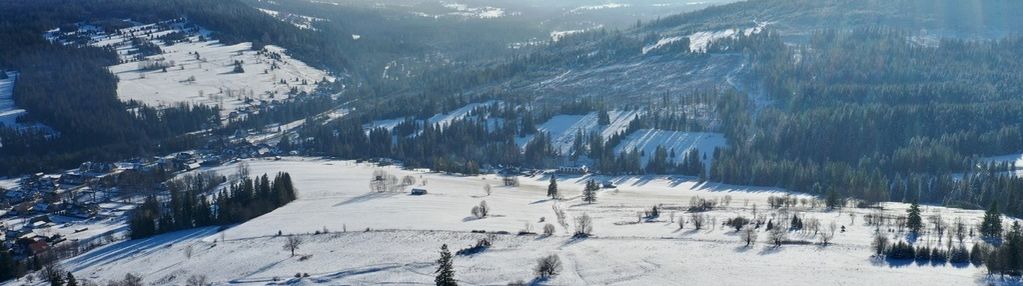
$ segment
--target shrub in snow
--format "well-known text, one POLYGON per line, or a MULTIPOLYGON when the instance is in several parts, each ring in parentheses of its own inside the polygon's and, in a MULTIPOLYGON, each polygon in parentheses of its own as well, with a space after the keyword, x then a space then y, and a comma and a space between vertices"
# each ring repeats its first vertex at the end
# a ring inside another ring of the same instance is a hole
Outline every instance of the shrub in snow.
POLYGON ((872 241, 871 246, 875 256, 880 256, 884 253, 888 246, 888 236, 883 233, 879 231, 875 231, 875 235, 872 241))
POLYGON ((481 201, 479 205, 472 208, 471 213, 474 216, 481 219, 487 217, 489 213, 489 208, 485 201, 481 201))
POLYGON ((746 217, 738 216, 734 218, 730 218, 725 221, 725 225, 729 226, 735 229, 736 232, 740 231, 745 225, 749 224, 750 220, 745 218, 746 217))
POLYGON ((553 254, 548 256, 538 259, 536 267, 534 268, 534 272, 537 277, 541 279, 546 279, 558 275, 562 269, 562 264, 560 260, 559 256, 553 254))
POLYGON ((476 254, 484 251, 492 245, 492 241, 493 237, 486 237, 488 238, 483 238, 477 241, 476 245, 468 248, 462 249, 456 252, 456 255, 462 255, 464 256, 476 254))
POLYGON ((658 218, 660 214, 660 212, 657 207, 658 206, 653 206, 651 210, 645 212, 645 218, 648 220, 653 220, 658 218))
POLYGON ((546 236, 550 236, 553 235, 555 231, 555 226, 552 224, 548 223, 544 226, 543 230, 543 234, 546 236))

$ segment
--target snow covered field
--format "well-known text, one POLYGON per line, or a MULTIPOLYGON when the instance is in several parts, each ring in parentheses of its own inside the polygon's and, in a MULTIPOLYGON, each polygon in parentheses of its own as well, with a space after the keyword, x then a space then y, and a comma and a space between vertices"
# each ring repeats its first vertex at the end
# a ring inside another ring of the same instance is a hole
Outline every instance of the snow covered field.
POLYGON ((153 56, 177 64, 163 71, 140 71, 138 62, 123 63, 110 68, 120 80, 118 84, 118 96, 123 100, 137 100, 151 106, 171 106, 177 103, 184 102, 220 105, 226 114, 238 108, 246 106, 245 100, 279 100, 288 98, 289 91, 293 88, 307 92, 311 91, 316 87, 315 83, 325 78, 334 80, 325 73, 287 56, 282 48, 274 46, 265 47, 268 52, 281 55, 280 60, 271 59, 268 55, 251 49, 251 42, 227 46, 213 40, 204 42, 181 43, 168 47, 162 47, 164 54, 153 56), (243 73, 235 73, 233 65, 235 61, 242 61, 243 73), (199 53, 199 60, 193 53, 199 53))
MULTIPOLYGON (((779 190, 699 183, 678 177, 636 177, 594 178, 616 181, 618 190, 600 190, 596 204, 583 203, 578 195, 586 178, 568 176, 558 181, 564 200, 546 199, 547 177, 521 177, 521 187, 503 187, 496 176, 456 176, 386 167, 381 169, 397 176, 409 175, 426 182, 427 196, 411 196, 405 193, 369 193, 368 181, 376 167, 353 162, 291 157, 279 161, 263 160, 248 161, 252 174, 290 171, 300 194, 298 200, 270 213, 217 234, 216 228, 203 228, 113 244, 64 262, 78 277, 98 281, 117 279, 129 272, 140 274, 151 284, 180 284, 192 274, 202 274, 215 284, 266 285, 355 284, 432 284, 439 245, 447 243, 454 252, 488 235, 467 232, 471 230, 508 231, 509 235, 496 235, 491 249, 471 256, 455 256, 455 276, 466 285, 501 285, 518 280, 530 282, 535 259, 552 253, 561 256, 565 271, 546 283, 560 285, 675 285, 982 285, 987 281, 983 270, 970 265, 890 264, 870 258, 869 242, 874 227, 864 225, 864 215, 877 212, 865 209, 827 211, 800 203, 784 211, 828 224, 834 222, 848 230, 836 234, 832 245, 792 244, 775 247, 764 242, 768 234, 761 230, 756 246, 745 248, 734 231, 720 225, 726 219, 740 214, 750 217, 754 211, 769 218, 782 212, 767 208, 766 199, 787 194, 779 190), (697 231, 690 222, 683 230, 671 221, 690 216, 680 210, 693 197, 721 200, 721 207, 707 213, 709 226, 697 231), (555 206, 564 210, 569 222, 585 213, 594 218, 593 238, 572 239, 569 229, 556 224, 555 206), (283 247, 286 238, 276 236, 277 232, 301 237, 304 241, 293 258, 283 247), (490 216, 479 220, 469 215, 469 208, 484 200, 493 208, 490 216), (528 228, 537 233, 545 222, 557 225, 553 237, 513 234, 528 228), (637 213, 659 204, 661 217, 638 223, 637 213), (489 196, 482 189, 485 184, 495 185, 489 196), (309 278, 294 279, 295 273, 309 273, 309 278), (326 229, 330 234, 311 234, 326 229)), ((979 222, 982 212, 925 206, 923 216, 941 214, 947 221, 959 216, 970 223, 979 222)), ((810 232, 790 232, 790 241, 816 241, 810 232)), ((905 213, 906 204, 890 203, 884 205, 890 214, 905 213)), ((212 168, 225 174, 233 172, 235 165, 212 168)))
POLYGON ((122 63, 109 68, 119 79, 117 91, 119 98, 124 101, 135 100, 154 107, 169 107, 181 103, 220 105, 225 117, 236 109, 259 104, 261 100, 278 100, 287 99, 292 89, 299 92, 309 92, 315 89, 316 83, 325 79, 333 81, 334 77, 289 56, 284 48, 268 45, 262 50, 253 50, 250 42, 226 45, 211 37, 211 32, 201 29, 197 31, 189 29, 185 23, 159 24, 140 24, 108 34, 97 28, 89 25, 81 25, 78 31, 71 32, 56 30, 47 33, 47 38, 56 39, 63 34, 84 34, 90 37, 90 45, 115 48, 122 59, 122 63), (132 43, 133 37, 158 46, 162 53, 148 56, 143 61, 135 58, 140 47, 132 43), (181 32, 187 40, 169 45, 159 37, 181 32), (155 65, 159 68, 147 68, 143 65, 155 65), (240 65, 242 73, 236 70, 236 65, 240 65))

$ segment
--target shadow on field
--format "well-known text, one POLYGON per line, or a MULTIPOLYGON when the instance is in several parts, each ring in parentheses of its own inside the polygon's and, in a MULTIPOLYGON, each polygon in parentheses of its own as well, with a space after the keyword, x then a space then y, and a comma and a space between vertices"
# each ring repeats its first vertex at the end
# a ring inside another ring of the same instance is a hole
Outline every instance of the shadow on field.
POLYGON ((159 248, 169 247, 177 243, 209 236, 215 234, 219 227, 205 227, 168 233, 155 236, 148 238, 122 241, 87 253, 73 258, 66 261, 64 265, 74 265, 76 271, 94 266, 100 266, 126 258, 152 251, 159 248))
POLYGON ((403 192, 373 192, 365 194, 337 203, 333 207, 364 202, 376 199, 385 198, 391 197, 404 194, 403 192))

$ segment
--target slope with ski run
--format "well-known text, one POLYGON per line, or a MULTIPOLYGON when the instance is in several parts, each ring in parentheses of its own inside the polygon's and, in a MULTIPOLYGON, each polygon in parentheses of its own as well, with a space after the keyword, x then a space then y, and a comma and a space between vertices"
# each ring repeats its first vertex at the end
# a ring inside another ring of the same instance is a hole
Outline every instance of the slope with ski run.
MULTIPOLYGON (((474 110, 481 107, 486 107, 494 104, 498 104, 501 102, 494 100, 476 103, 471 103, 449 112, 436 114, 424 120, 419 120, 419 122, 444 127, 448 126, 454 121, 464 119, 474 110)), ((390 130, 408 119, 404 118, 391 118, 393 119, 376 120, 364 125, 363 127, 367 132, 372 129, 383 128, 390 130)))
POLYGON ((621 152, 634 150, 641 151, 641 163, 644 167, 648 161, 652 159, 658 147, 663 147, 670 153, 674 152, 675 156, 667 158, 673 162, 682 162, 685 154, 691 150, 696 150, 706 165, 710 167, 715 149, 727 147, 727 140, 722 133, 673 131, 653 129, 642 129, 629 134, 614 150, 616 154, 621 152))
MULTIPOLYGON (((280 47, 269 45, 264 48, 269 52, 281 55, 279 60, 272 59, 268 55, 252 49, 252 43, 246 42, 233 45, 225 45, 214 39, 209 31, 203 30, 188 35, 188 41, 167 46, 156 37, 175 32, 184 32, 184 23, 169 24, 170 29, 162 30, 155 24, 137 25, 120 30, 124 34, 108 34, 86 25, 80 29, 91 33, 93 46, 102 47, 109 46, 114 47, 122 58, 122 63, 108 68, 119 78, 117 90, 118 97, 123 101, 136 100, 148 105, 158 107, 169 107, 181 103, 220 105, 224 117, 237 109, 259 104, 259 100, 287 100, 289 91, 294 87, 299 91, 311 92, 322 79, 335 80, 326 72, 312 67, 287 55, 286 50, 280 47), (163 53, 147 57, 148 60, 160 60, 174 65, 165 70, 141 71, 139 62, 130 60, 132 54, 138 48, 131 45, 130 35, 134 35, 158 45, 163 53), (234 73, 234 61, 242 61, 243 73, 234 73), (278 69, 269 68, 276 62, 278 69), (254 100, 251 104, 246 103, 245 99, 254 100)), ((60 33, 59 29, 50 33, 60 33)))
MULTIPOLYGON (((545 199, 547 177, 521 177, 521 187, 503 187, 496 176, 458 176, 389 167, 381 168, 392 174, 426 179, 427 196, 411 196, 405 193, 369 193, 368 180, 378 167, 351 162, 295 157, 288 157, 278 161, 264 160, 248 161, 252 174, 291 172, 299 193, 298 200, 270 213, 217 234, 216 228, 203 228, 113 244, 65 261, 64 266, 80 277, 99 282, 123 277, 128 271, 139 274, 152 284, 180 284, 192 274, 203 274, 217 284, 261 285, 360 284, 431 284, 438 249, 446 243, 454 252, 487 235, 468 232, 472 230, 507 231, 512 235, 496 235, 492 249, 470 256, 454 256, 455 275, 463 285, 503 284, 518 280, 531 281, 535 259, 550 254, 559 254, 565 265, 561 274, 544 283, 563 285, 671 285, 684 283, 698 285, 779 285, 863 284, 876 285, 982 285, 986 280, 983 269, 967 265, 909 264, 894 266, 870 258, 869 242, 874 228, 865 225, 863 216, 875 210, 855 209, 828 211, 797 206, 791 210, 819 219, 826 225, 833 221, 849 230, 836 235, 833 245, 786 245, 779 247, 765 245, 767 233, 761 230, 757 245, 746 249, 733 230, 720 227, 722 220, 740 214, 749 217, 756 203, 761 214, 769 213, 765 202, 767 197, 786 195, 782 190, 699 183, 680 177, 599 177, 617 182, 618 190, 600 190, 596 204, 583 203, 578 196, 587 177, 564 177, 558 182, 565 199, 560 201, 545 199), (718 199, 731 195, 731 204, 706 213, 718 223, 696 231, 690 223, 682 230, 668 219, 684 215, 670 210, 687 204, 691 196, 718 199), (565 209, 569 220, 585 213, 595 218, 594 237, 574 240, 556 221, 553 205, 565 209), (537 222, 542 218, 556 226, 555 236, 515 236, 527 226, 538 233, 544 223, 537 222), (294 258, 282 247, 286 238, 275 236, 278 231, 304 239, 294 258), (662 203, 662 217, 651 222, 637 223, 637 213, 662 203), (482 219, 471 218, 469 208, 484 200, 492 207, 492 216, 482 219), (484 194, 483 185, 494 184, 492 195, 484 194), (297 273, 309 273, 308 278, 292 278, 297 273), (311 234, 326 229, 330 234, 311 234)), ((941 214, 948 220, 959 216, 971 223, 979 222, 982 212, 925 206, 924 215, 941 214)), ((905 214, 906 204, 884 204, 890 214, 905 214)), ((790 239, 812 241, 811 235, 792 232, 790 239)), ((230 165, 211 169, 224 174, 232 173, 236 166, 230 165)))
MULTIPOLYGON (((599 134, 602 138, 607 139, 614 135, 624 131, 628 128, 630 122, 640 115, 640 112, 636 111, 613 110, 608 112, 610 125, 599 125, 598 115, 597 112, 591 112, 584 115, 556 115, 536 128, 538 132, 545 132, 550 136, 553 146, 562 154, 569 154, 575 141, 577 135, 581 132, 584 136, 594 133, 599 134)), ((524 148, 536 135, 517 138, 516 142, 519 146, 524 148)))

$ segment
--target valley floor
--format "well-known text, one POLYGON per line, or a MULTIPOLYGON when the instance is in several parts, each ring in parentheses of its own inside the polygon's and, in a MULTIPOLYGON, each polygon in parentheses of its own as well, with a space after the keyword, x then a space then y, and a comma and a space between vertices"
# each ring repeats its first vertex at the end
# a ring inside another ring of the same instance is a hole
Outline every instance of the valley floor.
MULTIPOLYGON (((493 247, 479 254, 454 257, 456 277, 465 285, 501 285, 516 281, 563 285, 978 285, 988 283, 985 269, 967 264, 891 263, 870 258, 870 239, 875 227, 865 225, 864 215, 880 211, 864 209, 829 211, 800 204, 783 211, 769 209, 766 202, 769 197, 791 195, 775 189, 697 183, 689 178, 661 177, 620 177, 595 179, 615 181, 618 190, 601 189, 596 204, 582 202, 579 195, 587 178, 558 178, 563 200, 546 199, 547 177, 521 177, 521 187, 501 187, 499 176, 457 176, 340 161, 292 157, 277 161, 265 160, 248 161, 252 175, 289 171, 299 192, 298 200, 270 213, 220 232, 215 228, 198 229, 112 244, 63 262, 78 277, 100 282, 121 278, 127 273, 140 274, 149 284, 182 284, 192 275, 205 275, 213 283, 250 285, 283 284, 363 285, 370 284, 432 284, 440 246, 447 243, 453 253, 491 234, 469 233, 473 230, 506 231, 512 234, 495 235, 493 247), (735 231, 722 225, 725 219, 741 215, 752 218, 754 212, 769 218, 788 212, 819 221, 825 226, 833 222, 846 228, 829 247, 805 242, 817 242, 811 231, 790 231, 788 239, 798 243, 774 247, 766 242, 768 235, 761 227, 756 245, 746 248, 735 231), (378 168, 397 176, 412 175, 420 182, 426 179, 427 196, 410 196, 407 192, 370 193, 368 180, 378 168), (675 220, 691 217, 683 211, 693 196, 721 201, 721 207, 706 213, 709 225, 698 231, 689 223, 681 230, 675 220), (559 255, 565 266, 561 274, 548 281, 533 281, 532 269, 537 258, 551 254, 559 255), (571 239, 573 219, 585 213, 594 218, 593 238, 571 239), (470 216, 470 208, 485 200, 492 209, 490 217, 479 219, 470 216), (304 242, 292 257, 283 247, 287 236, 300 236, 304 242), (662 211, 660 218, 639 222, 637 214, 657 204, 662 211), (553 236, 515 234, 521 230, 540 232, 546 222, 557 226, 553 236), (557 224, 555 209, 565 210, 568 228, 557 224), (482 189, 486 183, 494 186, 489 196, 482 189), (309 277, 294 279, 295 273, 308 273, 309 277)), ((924 216, 941 215, 947 221, 960 217, 970 223, 979 222, 982 212, 926 206, 924 216)), ((906 204, 885 203, 887 213, 905 213, 906 204)), ((230 165, 211 169, 228 175, 237 168, 230 165)), ((926 236, 917 242, 941 246, 934 237, 926 236)))

